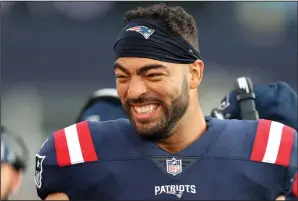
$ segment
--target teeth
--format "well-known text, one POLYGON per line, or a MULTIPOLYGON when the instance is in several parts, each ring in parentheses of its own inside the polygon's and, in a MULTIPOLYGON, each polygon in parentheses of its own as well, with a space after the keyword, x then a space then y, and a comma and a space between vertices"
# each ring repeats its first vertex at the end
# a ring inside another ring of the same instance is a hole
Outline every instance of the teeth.
POLYGON ((159 105, 152 104, 148 104, 150 105, 140 106, 134 106, 135 111, 139 114, 146 114, 151 112, 155 110, 158 106, 159 105))

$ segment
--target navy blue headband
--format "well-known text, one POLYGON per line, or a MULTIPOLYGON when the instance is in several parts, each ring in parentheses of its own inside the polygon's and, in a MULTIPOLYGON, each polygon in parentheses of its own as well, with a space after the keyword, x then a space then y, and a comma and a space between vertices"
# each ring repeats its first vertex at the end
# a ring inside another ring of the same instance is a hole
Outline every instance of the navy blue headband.
POLYGON ((194 62, 198 59, 201 59, 200 53, 181 36, 178 35, 176 36, 171 33, 162 25, 152 20, 145 20, 135 20, 131 21, 123 28, 118 36, 114 47, 115 59, 118 59, 120 57, 135 57, 146 58, 173 63, 189 64, 194 62))

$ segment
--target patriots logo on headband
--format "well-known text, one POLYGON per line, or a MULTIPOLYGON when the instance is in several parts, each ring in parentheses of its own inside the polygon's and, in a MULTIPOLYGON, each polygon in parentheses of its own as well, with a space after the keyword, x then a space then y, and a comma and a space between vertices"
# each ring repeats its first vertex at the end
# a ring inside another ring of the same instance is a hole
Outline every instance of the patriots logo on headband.
POLYGON ((126 31, 134 31, 139 33, 143 35, 145 39, 148 39, 154 32, 154 30, 152 29, 147 28, 149 27, 143 26, 136 26, 126 29, 126 31))

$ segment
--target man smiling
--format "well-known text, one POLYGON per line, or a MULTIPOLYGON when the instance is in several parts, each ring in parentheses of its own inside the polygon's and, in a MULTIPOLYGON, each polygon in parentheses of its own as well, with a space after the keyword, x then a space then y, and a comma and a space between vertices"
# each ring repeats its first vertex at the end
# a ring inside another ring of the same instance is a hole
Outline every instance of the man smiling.
POLYGON ((186 200, 208 199, 213 200, 274 200, 279 196, 288 192, 287 198, 293 197, 291 193, 292 180, 297 170, 297 134, 295 130, 278 122, 266 120, 251 121, 233 120, 220 120, 204 117, 198 98, 198 91, 202 78, 204 66, 198 47, 198 32, 193 17, 180 7, 172 7, 161 3, 145 8, 137 8, 125 14, 126 25, 120 32, 114 47, 116 84, 119 97, 130 121, 123 119, 104 122, 82 122, 54 132, 38 154, 36 160, 42 166, 37 183, 38 194, 42 199, 127 200, 171 200, 179 198, 186 200))

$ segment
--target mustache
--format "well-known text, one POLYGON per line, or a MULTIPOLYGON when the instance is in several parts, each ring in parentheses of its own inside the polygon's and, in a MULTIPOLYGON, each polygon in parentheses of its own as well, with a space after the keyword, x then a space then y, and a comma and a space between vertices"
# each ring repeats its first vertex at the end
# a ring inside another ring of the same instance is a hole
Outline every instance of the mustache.
POLYGON ((132 99, 127 99, 125 103, 126 103, 126 105, 136 104, 140 104, 148 102, 151 102, 162 103, 162 101, 156 98, 152 97, 138 97, 140 98, 132 99))

